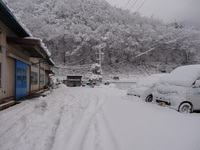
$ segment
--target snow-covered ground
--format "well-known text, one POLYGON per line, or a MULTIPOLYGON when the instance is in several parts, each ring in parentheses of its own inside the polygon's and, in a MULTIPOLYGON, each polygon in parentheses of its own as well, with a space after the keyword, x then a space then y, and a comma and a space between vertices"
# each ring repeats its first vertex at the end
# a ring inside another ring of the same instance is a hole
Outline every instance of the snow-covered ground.
POLYGON ((47 96, 32 100, 25 101, 20 104, 0 112, 0 150, 134 150, 200 150, 200 144, 199 140, 200 132, 199 128, 200 122, 200 114, 196 113, 188 114, 182 114, 172 109, 166 107, 162 107, 152 103, 147 103, 136 97, 127 96, 125 91, 118 89, 113 86, 101 86, 93 88, 85 87, 81 87, 69 88, 61 84, 60 87, 47 96))

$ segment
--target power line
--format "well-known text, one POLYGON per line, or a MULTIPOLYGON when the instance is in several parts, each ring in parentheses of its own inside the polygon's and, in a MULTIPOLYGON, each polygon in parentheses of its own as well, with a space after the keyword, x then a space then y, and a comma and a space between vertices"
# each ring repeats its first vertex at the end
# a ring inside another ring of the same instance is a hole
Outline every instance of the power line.
MULTIPOLYGON (((153 46, 153 47, 146 51, 139 54, 133 57, 136 58, 142 56, 154 50, 156 50, 156 47, 160 46, 164 43, 160 43, 162 44, 157 44, 153 46)), ((171 40, 164 44, 168 44, 172 42, 177 43, 175 42, 184 38, 181 38, 183 37, 179 38, 175 40, 171 40)))
POLYGON ((145 4, 147 0, 145 0, 141 5, 136 11, 136 12, 145 4))
POLYGON ((131 10, 138 0, 136 0, 133 4, 130 9, 131 10))
POLYGON ((130 1, 131 0, 128 0, 128 1, 124 7, 124 10, 126 8, 130 1))

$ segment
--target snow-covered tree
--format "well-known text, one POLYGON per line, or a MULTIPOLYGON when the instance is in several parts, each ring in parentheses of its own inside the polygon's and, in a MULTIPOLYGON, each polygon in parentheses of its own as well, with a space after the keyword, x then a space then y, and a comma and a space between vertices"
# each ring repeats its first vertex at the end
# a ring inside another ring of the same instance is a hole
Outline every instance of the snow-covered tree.
POLYGON ((153 18, 142 17, 139 13, 132 13, 126 10, 110 6, 106 1, 102 0, 21 0, 7 0, 14 13, 21 18, 23 23, 31 30, 34 36, 42 37, 50 50, 53 58, 56 63, 65 65, 72 64, 91 64, 96 62, 95 55, 95 46, 101 45, 105 45, 104 50, 104 61, 101 65, 112 66, 123 64, 149 64, 149 62, 159 62, 164 64, 173 63, 178 63, 182 64, 191 63, 195 61, 199 61, 196 56, 200 55, 199 47, 200 31, 196 30, 177 28, 165 24, 161 21, 153 18), (154 47, 156 48, 152 51, 147 53, 144 53, 154 47), (134 57, 142 53, 146 54, 136 58, 134 57))

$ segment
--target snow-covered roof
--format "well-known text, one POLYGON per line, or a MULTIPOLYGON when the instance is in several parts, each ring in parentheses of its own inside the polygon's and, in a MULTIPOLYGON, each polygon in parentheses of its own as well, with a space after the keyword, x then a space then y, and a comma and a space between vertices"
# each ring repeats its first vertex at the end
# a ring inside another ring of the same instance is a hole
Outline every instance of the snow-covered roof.
POLYGON ((55 65, 55 64, 51 58, 50 59, 51 54, 45 45, 42 41, 42 39, 33 37, 32 36, 28 29, 26 29, 25 25, 21 22, 20 18, 18 18, 14 15, 6 4, 2 1, 0 1, 0 14, 4 14, 0 16, 0 20, 4 22, 11 30, 21 38, 27 39, 36 40, 40 41, 40 45, 39 45, 47 57, 46 58, 47 62, 51 65, 55 65))
POLYGON ((40 40, 41 46, 45 52, 48 56, 49 58, 51 55, 51 54, 47 47, 46 46, 43 42, 41 38, 40 40))
POLYGON ((161 79, 161 83, 165 83, 173 85, 184 86, 191 86, 200 75, 200 65, 186 65, 188 66, 183 66, 179 67, 174 70, 168 75, 164 77, 161 79))
POLYGON ((25 37, 29 36, 28 37, 32 35, 28 32, 20 21, 16 19, 16 16, 12 13, 8 7, 8 6, 5 5, 3 1, 0 1, 0 14, 5 14, 0 16, 1 21, 2 21, 12 30, 20 37, 25 37))
POLYGON ((53 65, 55 66, 55 62, 51 59, 53 58, 49 58, 49 60, 52 64, 53 65))

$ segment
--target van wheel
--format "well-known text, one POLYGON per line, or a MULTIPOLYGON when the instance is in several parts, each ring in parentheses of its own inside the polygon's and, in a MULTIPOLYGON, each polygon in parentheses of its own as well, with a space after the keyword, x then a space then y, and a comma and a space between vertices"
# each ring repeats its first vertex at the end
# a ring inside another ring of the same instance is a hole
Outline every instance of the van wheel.
POLYGON ((148 102, 152 102, 153 100, 153 96, 151 95, 149 95, 147 96, 145 101, 148 102))
POLYGON ((186 102, 185 102, 181 104, 180 105, 178 111, 181 113, 192 113, 193 111, 192 105, 190 103, 186 102))

